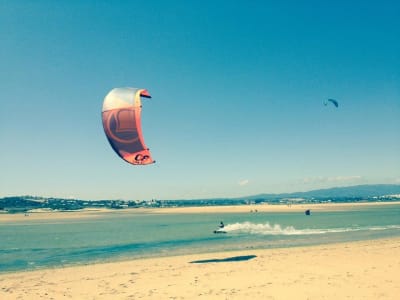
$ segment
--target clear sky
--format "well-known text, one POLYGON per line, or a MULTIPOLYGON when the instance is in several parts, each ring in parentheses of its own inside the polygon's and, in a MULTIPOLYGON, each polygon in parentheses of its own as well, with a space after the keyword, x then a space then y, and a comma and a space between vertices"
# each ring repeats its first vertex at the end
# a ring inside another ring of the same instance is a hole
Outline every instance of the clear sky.
POLYGON ((213 197, 232 197, 256 194, 301 191, 327 187, 374 183, 400 183, 400 1, 322 1, 90 1, 81 1, 0 1, 0 60, 1 98, 0 121, 0 196, 23 195, 70 197, 85 199, 175 199, 213 197), (104 134, 101 121, 101 110, 104 97, 112 88, 127 86, 147 89, 154 98, 143 101, 142 124, 145 141, 157 163, 149 166, 133 166, 121 160, 113 151, 104 134), (327 98, 338 99, 340 107, 323 106, 327 98))

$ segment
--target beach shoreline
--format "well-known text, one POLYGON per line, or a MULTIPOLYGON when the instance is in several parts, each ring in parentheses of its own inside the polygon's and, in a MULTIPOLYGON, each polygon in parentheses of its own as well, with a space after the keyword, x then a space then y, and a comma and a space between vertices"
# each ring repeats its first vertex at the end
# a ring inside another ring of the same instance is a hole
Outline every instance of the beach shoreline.
POLYGON ((108 214, 171 214, 188 214, 211 213, 258 213, 290 212, 303 212, 309 209, 314 212, 319 211, 337 211, 370 207, 393 205, 400 205, 400 201, 391 202, 364 202, 342 203, 331 203, 293 204, 289 205, 285 204, 262 204, 215 206, 161 207, 163 208, 128 208, 115 210, 99 208, 68 211, 37 211, 25 213, 0 213, 0 222, 8 222, 34 220, 74 219, 87 218, 96 218, 104 216, 108 214))
POLYGON ((150 258, 137 259, 126 261, 103 263, 0 274, 0 299, 7 299, 181 299, 359 299, 396 299, 400 293, 400 238, 383 239, 288 248, 258 249, 150 258))

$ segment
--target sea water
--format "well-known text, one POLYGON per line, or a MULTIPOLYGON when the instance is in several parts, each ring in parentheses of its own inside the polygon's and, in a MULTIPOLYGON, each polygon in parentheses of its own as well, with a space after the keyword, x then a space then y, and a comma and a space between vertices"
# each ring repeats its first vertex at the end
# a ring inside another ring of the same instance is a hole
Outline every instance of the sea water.
POLYGON ((0 222, 0 272, 8 272, 71 265, 123 260, 147 257, 154 257, 234 250, 248 250, 251 255, 251 249, 301 246, 394 237, 400 237, 400 205, 385 205, 359 208, 354 207, 341 211, 311 211, 311 215, 307 216, 302 212, 257 212, 231 213, 158 214, 118 211, 104 214, 97 218, 48 220, 30 220, 28 216, 24 221, 0 222), (216 234, 212 233, 223 220, 225 233, 216 234))

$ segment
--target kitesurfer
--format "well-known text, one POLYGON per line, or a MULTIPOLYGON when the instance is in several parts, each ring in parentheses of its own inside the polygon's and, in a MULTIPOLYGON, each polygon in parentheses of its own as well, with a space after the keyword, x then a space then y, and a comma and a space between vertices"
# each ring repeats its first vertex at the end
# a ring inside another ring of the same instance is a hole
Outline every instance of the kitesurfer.
POLYGON ((218 227, 219 227, 218 229, 213 231, 214 234, 225 233, 227 232, 224 230, 223 230, 225 226, 223 222, 221 221, 218 227))

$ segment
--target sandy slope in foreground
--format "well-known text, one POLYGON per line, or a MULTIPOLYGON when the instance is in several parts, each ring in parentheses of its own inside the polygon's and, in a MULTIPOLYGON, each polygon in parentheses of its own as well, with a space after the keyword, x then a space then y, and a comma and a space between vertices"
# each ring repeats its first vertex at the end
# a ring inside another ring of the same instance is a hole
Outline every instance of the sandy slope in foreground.
POLYGON ((130 261, 34 271, 0 275, 0 299, 220 299, 399 299, 400 291, 400 238, 336 244, 319 246, 279 249, 255 250, 135 260, 130 261), (198 260, 233 258, 232 257, 255 255, 255 258, 245 261, 204 263, 189 263, 198 260))

